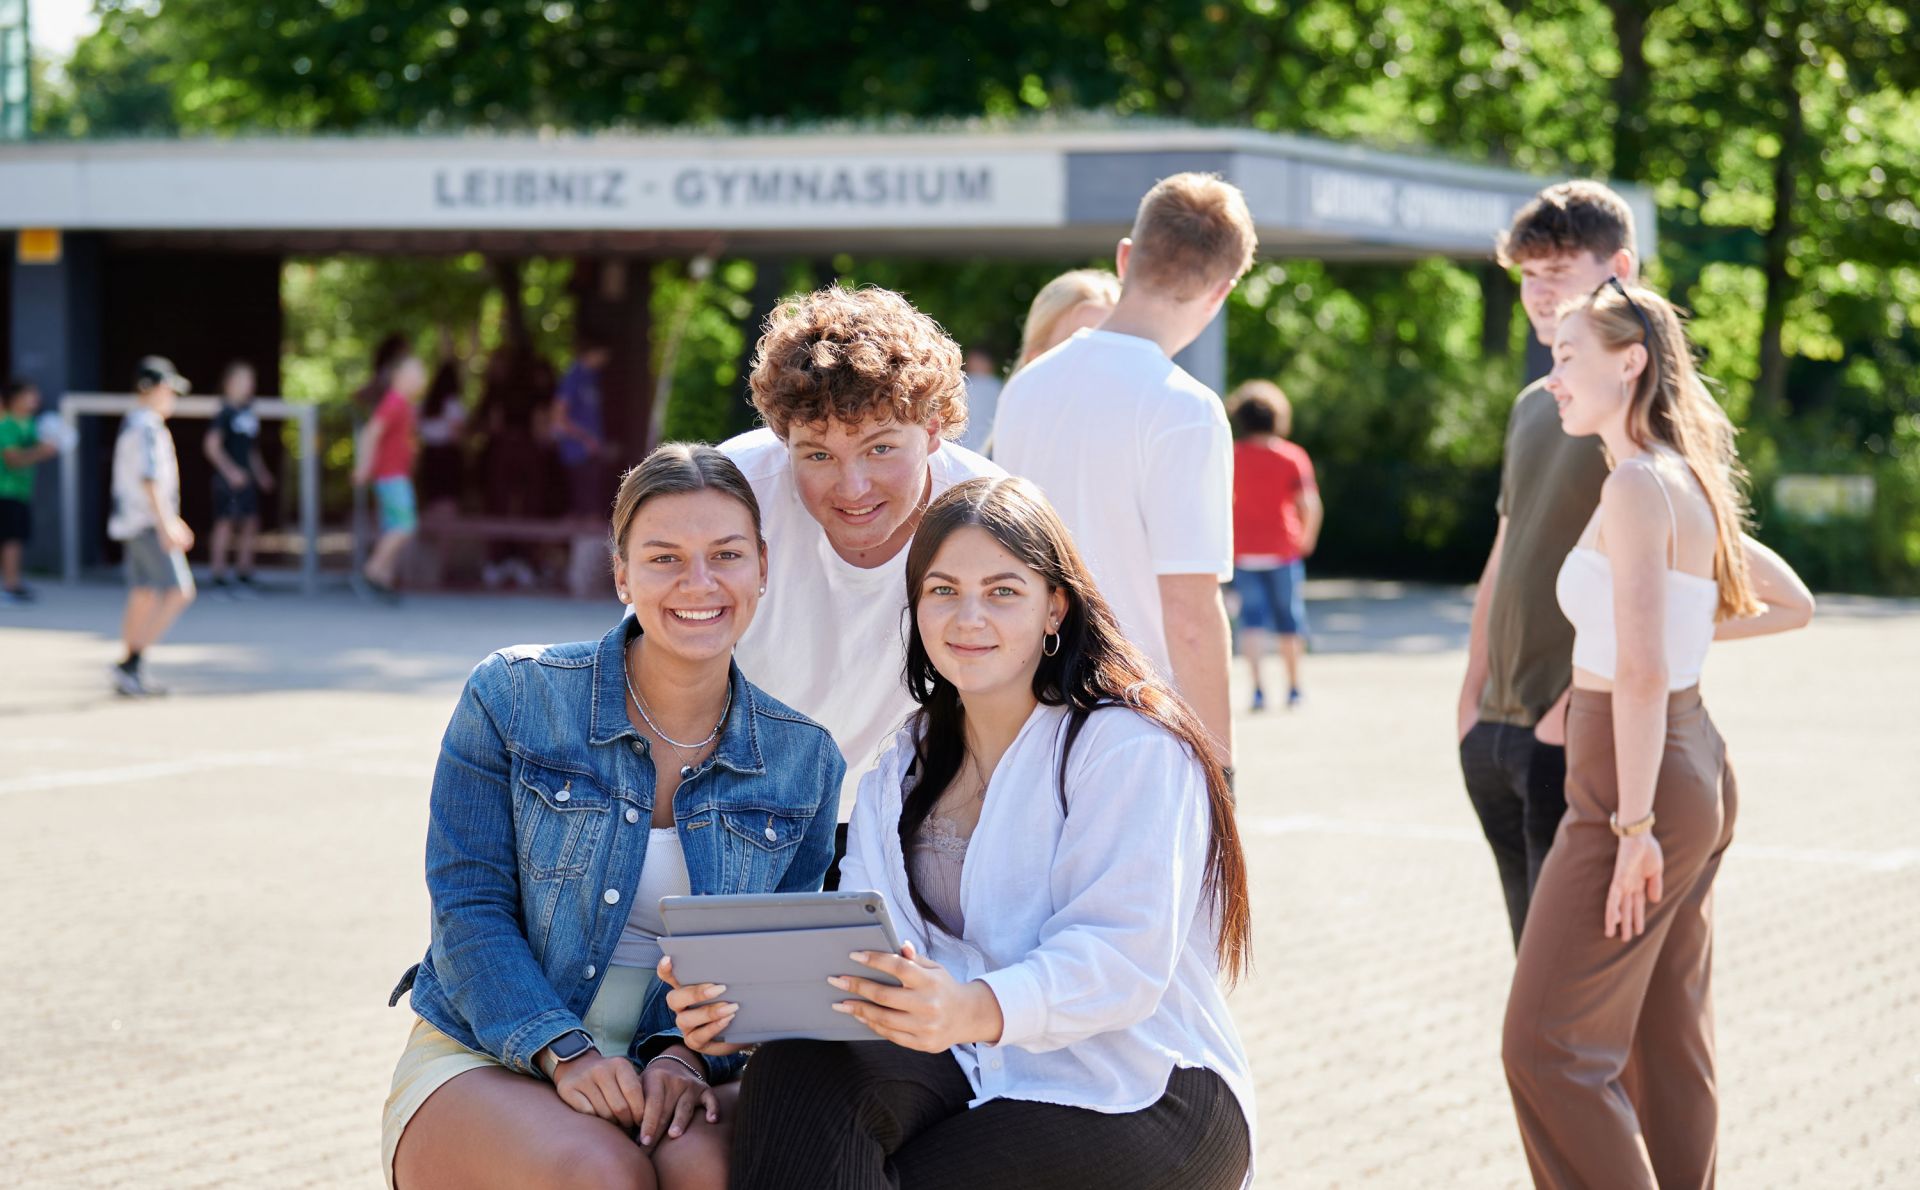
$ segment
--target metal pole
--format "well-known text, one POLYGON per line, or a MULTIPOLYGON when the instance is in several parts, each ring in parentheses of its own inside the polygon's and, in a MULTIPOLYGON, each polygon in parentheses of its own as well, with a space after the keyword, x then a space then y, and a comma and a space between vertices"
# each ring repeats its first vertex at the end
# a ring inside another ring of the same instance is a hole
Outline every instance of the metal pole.
POLYGON ((61 452, 59 477, 61 508, 60 513, 63 582, 69 586, 79 581, 79 536, 78 513, 79 484, 77 456, 80 449, 78 414, 73 406, 63 402, 61 416, 68 448, 61 452))
POLYGON ((317 592, 318 578, 319 494, 319 447, 317 427, 317 408, 311 404, 299 406, 299 418, 301 453, 300 472, 300 513, 304 542, 301 572, 303 592, 310 596, 317 592))

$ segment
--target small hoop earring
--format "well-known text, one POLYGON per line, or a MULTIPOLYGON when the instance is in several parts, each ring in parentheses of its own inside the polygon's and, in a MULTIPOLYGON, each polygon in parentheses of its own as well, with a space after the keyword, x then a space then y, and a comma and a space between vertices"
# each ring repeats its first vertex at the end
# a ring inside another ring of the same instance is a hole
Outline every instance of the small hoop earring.
POLYGON ((1061 636, 1057 631, 1043 635, 1043 654, 1050 657, 1058 654, 1062 644, 1061 636), (1051 648, 1047 643, 1051 641, 1051 648))

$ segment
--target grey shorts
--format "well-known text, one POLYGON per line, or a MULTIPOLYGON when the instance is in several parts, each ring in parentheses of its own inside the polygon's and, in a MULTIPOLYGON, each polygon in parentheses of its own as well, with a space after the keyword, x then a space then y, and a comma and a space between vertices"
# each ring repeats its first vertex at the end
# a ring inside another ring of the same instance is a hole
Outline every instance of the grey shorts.
POLYGON ((124 559, 127 584, 130 588, 146 588, 164 590, 178 590, 191 594, 195 592, 195 583, 183 552, 167 550, 161 543, 156 530, 149 528, 124 543, 124 559))

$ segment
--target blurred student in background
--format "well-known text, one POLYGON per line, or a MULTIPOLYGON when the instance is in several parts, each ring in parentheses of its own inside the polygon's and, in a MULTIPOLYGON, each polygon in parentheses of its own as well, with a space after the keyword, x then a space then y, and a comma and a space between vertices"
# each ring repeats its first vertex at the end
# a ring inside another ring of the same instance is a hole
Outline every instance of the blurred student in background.
POLYGON ((255 371, 249 363, 237 360, 228 364, 222 374, 222 404, 203 440, 203 451, 213 471, 212 484, 214 524, 209 544, 213 591, 239 599, 255 595, 254 576, 255 545, 259 526, 259 497, 274 489, 274 481, 258 451, 259 416, 252 408, 256 387, 255 371))
POLYGON ((1291 405, 1277 385, 1262 379, 1242 383, 1230 400, 1230 419, 1235 429, 1233 519, 1235 556, 1232 585, 1240 600, 1241 645, 1253 677, 1252 710, 1264 710, 1266 701, 1260 663, 1269 650, 1269 637, 1277 634, 1287 680, 1287 706, 1296 707, 1302 698, 1300 672, 1303 636, 1307 633, 1304 561, 1315 550, 1324 515, 1311 460, 1305 450, 1290 440, 1292 416, 1291 405))
POLYGON ((32 603, 35 597, 24 585, 21 569, 24 548, 31 534, 34 467, 58 454, 58 443, 43 440, 35 420, 41 394, 33 383, 16 379, 8 384, 0 414, 0 606, 18 606, 32 603))
POLYGON ((965 358, 965 384, 967 392, 968 420, 966 431, 957 441, 962 447, 983 455, 987 452, 999 396, 1003 385, 993 356, 981 348, 968 349, 965 358))
POLYGON ((166 357, 148 356, 139 361, 134 387, 138 404, 123 418, 115 443, 112 466, 112 507, 108 524, 109 537, 123 544, 128 597, 122 627, 125 656, 109 671, 114 690, 125 697, 145 697, 167 693, 146 678, 142 669, 143 653, 155 645, 195 597, 196 587, 185 556, 195 538, 179 514, 179 472, 174 440, 166 424, 180 396, 191 388, 166 357))
POLYGON ((420 447, 417 496, 421 508, 428 517, 457 513, 465 489, 466 457, 463 445, 467 422, 460 362, 448 355, 437 368, 421 402, 416 431, 420 447))
POLYGON ((413 472, 418 450, 415 404, 427 386, 425 365, 410 353, 393 367, 391 384, 365 428, 358 453, 355 483, 372 486, 381 533, 363 570, 362 583, 373 595, 391 601, 397 598, 396 585, 401 555, 419 528, 413 472))
POLYGON ((1086 268, 1068 271, 1049 282, 1035 295, 1024 323, 1021 351, 1015 365, 1017 371, 1069 338, 1079 329, 1093 329, 1106 319, 1120 298, 1120 280, 1115 274, 1099 269, 1086 268))

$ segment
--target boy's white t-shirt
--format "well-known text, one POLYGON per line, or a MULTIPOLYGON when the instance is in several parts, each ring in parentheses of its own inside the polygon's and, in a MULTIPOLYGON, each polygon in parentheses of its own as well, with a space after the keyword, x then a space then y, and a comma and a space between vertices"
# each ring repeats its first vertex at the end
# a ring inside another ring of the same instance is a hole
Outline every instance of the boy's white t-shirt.
MULTIPOLYGON (((872 570, 851 566, 835 553, 822 527, 805 508, 794 484, 788 447, 764 427, 729 440, 719 447, 742 469, 760 504, 769 557, 768 590, 734 655, 745 677, 767 693, 822 724, 832 735, 848 763, 839 818, 849 817, 860 777, 914 708, 904 682, 906 635, 905 549, 872 570)), ((993 463, 948 441, 929 456, 933 498, 965 479, 1005 474, 993 463)))
POLYGON ((151 409, 141 405, 129 411, 123 419, 116 440, 112 463, 112 505, 107 526, 110 538, 127 542, 147 530, 157 528, 144 483, 150 479, 155 485, 160 507, 169 514, 178 517, 179 501, 178 465, 172 437, 163 418, 151 409))
POLYGON ((1207 573, 1225 581, 1232 573, 1232 438, 1219 396, 1176 364, 1151 339, 1097 330, 1083 330, 1014 374, 1002 393, 993 437, 995 463, 1040 485, 1070 530, 1098 586, 1117 615, 1123 632, 1171 679, 1158 576, 1207 573))

